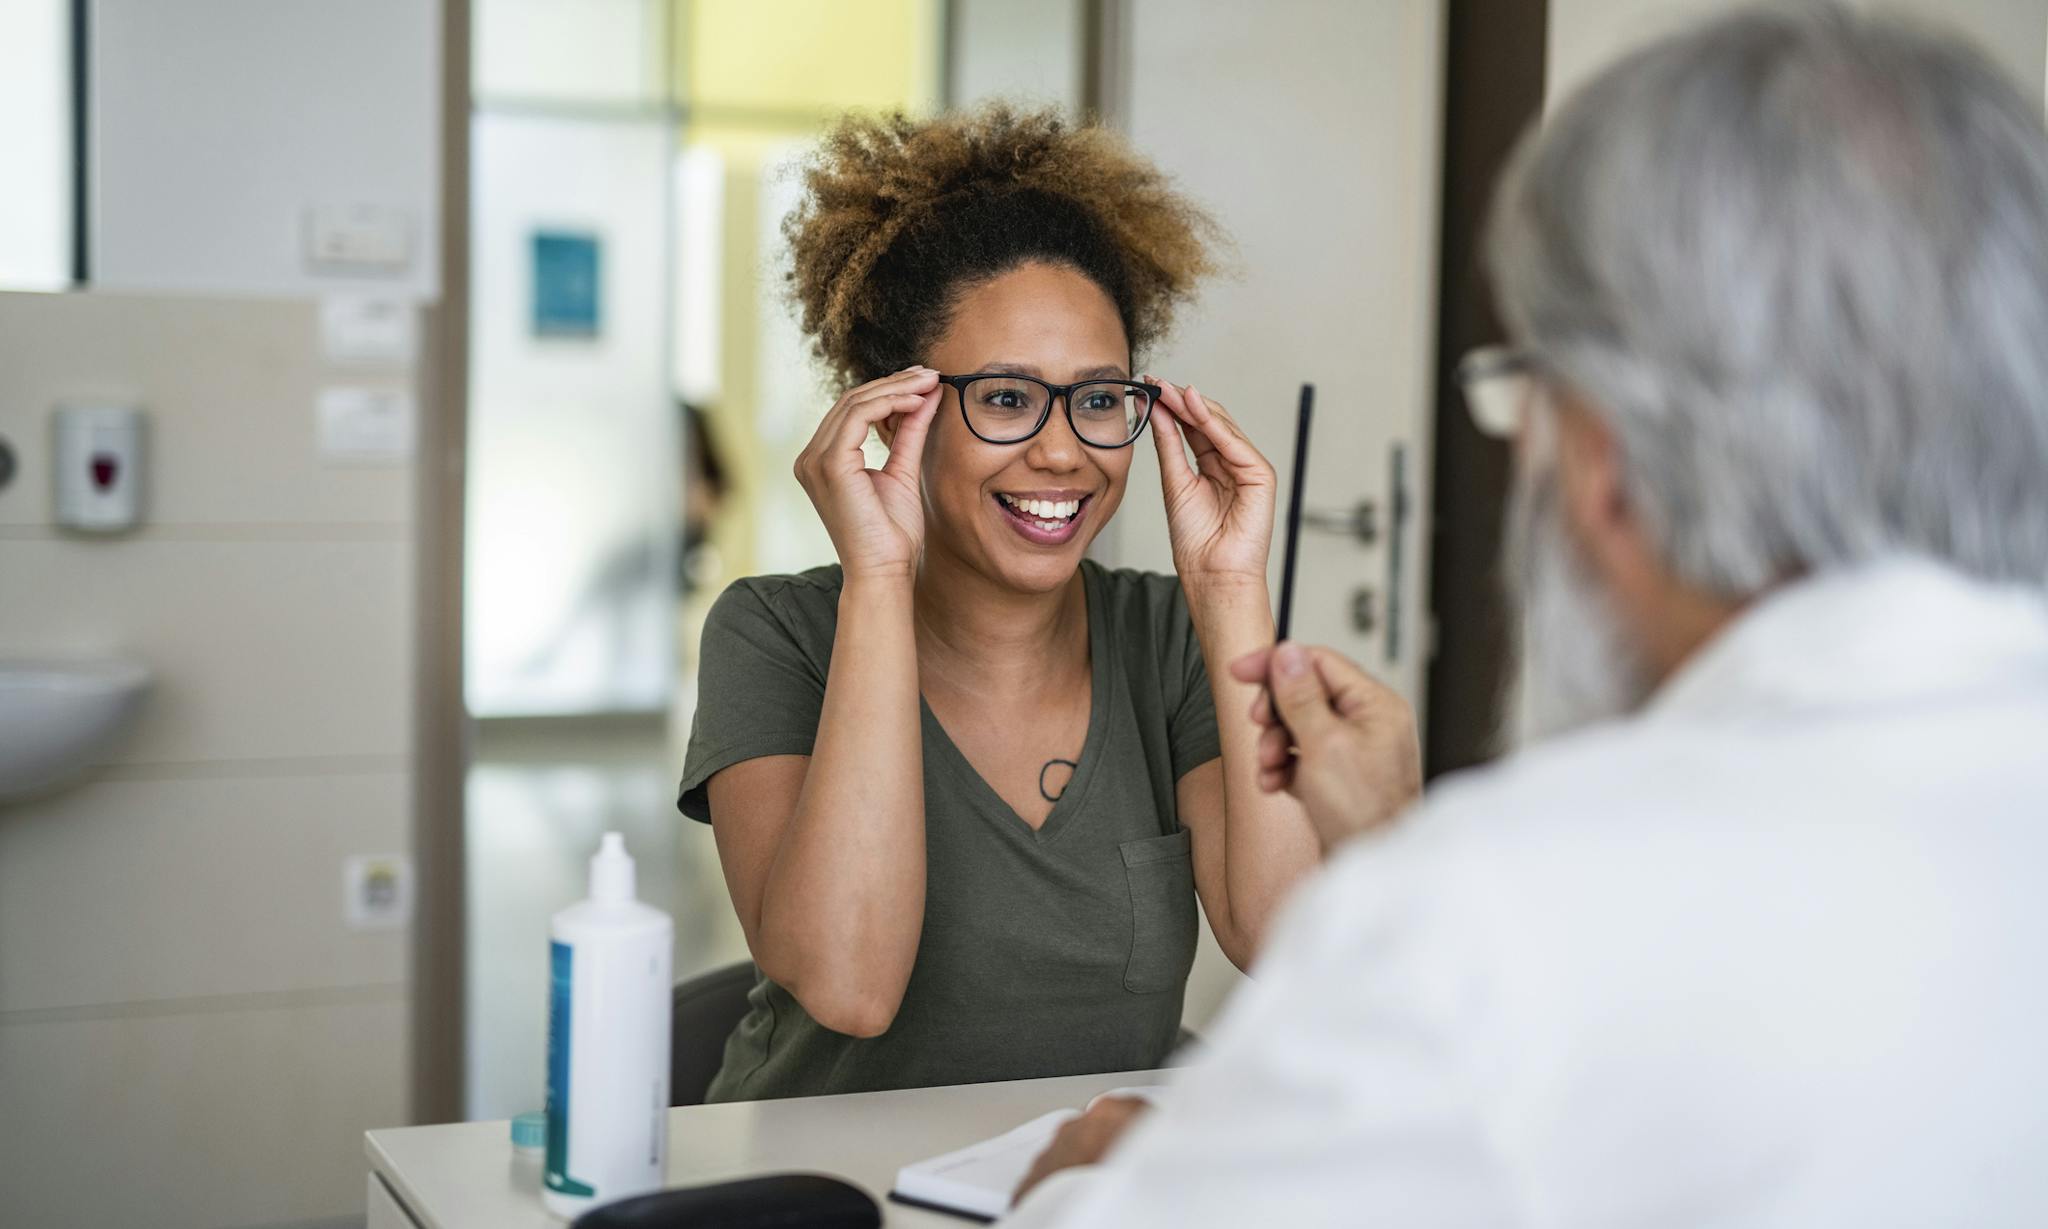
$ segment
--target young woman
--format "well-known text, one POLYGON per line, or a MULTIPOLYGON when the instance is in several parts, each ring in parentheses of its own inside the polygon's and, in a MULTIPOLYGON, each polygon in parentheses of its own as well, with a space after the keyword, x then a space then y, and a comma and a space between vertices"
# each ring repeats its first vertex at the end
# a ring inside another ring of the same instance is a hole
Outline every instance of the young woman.
POLYGON ((829 137, 807 173, 808 198, 787 226, 804 326, 845 388, 795 467, 839 554, 838 566, 739 581, 718 600, 703 634, 700 698, 679 805, 709 823, 761 979, 710 1091, 713 1100, 816 1094, 1154 1067, 1174 1045, 1195 944, 1197 898, 1227 955, 1246 967, 1277 904, 1317 857, 1316 836, 1291 798, 1259 790, 1252 687, 1231 680, 1224 664, 1272 641, 1266 565, 1274 512, 1275 473, 1222 409, 1193 389, 1138 374, 1133 362, 1209 268, 1206 219, 1107 132, 1001 108, 926 122, 847 120, 829 137), (1105 569, 1083 557, 1121 502, 1136 443, 1149 423, 1161 471, 1177 578, 1105 569), (861 446, 874 429, 890 449, 882 469, 866 469, 861 446))

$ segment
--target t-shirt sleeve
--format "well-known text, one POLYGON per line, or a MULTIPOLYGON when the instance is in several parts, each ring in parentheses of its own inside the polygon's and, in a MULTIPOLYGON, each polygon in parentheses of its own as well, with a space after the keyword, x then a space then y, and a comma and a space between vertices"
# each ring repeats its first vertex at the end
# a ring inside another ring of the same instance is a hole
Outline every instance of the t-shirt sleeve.
POLYGON ((765 756, 812 753, 825 690, 827 662, 808 650, 796 627, 778 608, 779 589, 770 582, 752 580, 736 582, 719 597, 708 614, 700 644, 698 701, 686 753, 677 807, 688 817, 705 822, 713 820, 705 784, 714 774, 736 763, 765 756))
POLYGON ((1201 647, 1182 590, 1174 580, 1167 609, 1170 623, 1163 641, 1169 650, 1168 660, 1161 662, 1167 678, 1179 680, 1179 695, 1169 697, 1168 726, 1173 772, 1176 781, 1195 768, 1221 756, 1220 737, 1210 684, 1201 647))

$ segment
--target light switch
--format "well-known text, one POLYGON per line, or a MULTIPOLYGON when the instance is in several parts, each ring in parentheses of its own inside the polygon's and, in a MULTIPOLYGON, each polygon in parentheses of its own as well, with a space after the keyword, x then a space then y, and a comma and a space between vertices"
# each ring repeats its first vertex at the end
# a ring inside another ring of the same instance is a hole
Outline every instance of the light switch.
POLYGON ((140 522, 145 454, 143 416, 140 408, 123 405, 94 404, 59 406, 54 415, 56 521, 61 527, 91 533, 117 533, 135 528, 140 522))
POLYGON ((340 386, 321 389, 316 400, 320 454, 329 461, 358 462, 404 462, 412 457, 416 414, 413 395, 406 390, 364 387, 340 386))
POLYGON ((416 358, 418 337, 415 311, 411 303, 397 297, 366 295, 334 295, 321 302, 320 331, 323 354, 332 363, 408 367, 416 358))
POLYGON ((307 262, 318 272, 365 272, 402 273, 412 266, 412 224, 407 210, 377 205, 362 204, 346 206, 317 206, 306 210, 307 262))

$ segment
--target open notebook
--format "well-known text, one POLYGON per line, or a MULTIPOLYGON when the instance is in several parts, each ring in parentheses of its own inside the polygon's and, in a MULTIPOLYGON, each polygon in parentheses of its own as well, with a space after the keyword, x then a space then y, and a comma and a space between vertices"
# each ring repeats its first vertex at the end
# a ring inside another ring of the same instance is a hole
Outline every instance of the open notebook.
MULTIPOLYGON (((1079 1109, 1060 1109, 1041 1116, 1003 1134, 933 1158, 902 1167, 889 1198, 902 1203, 934 1209, 985 1222, 995 1220, 1010 1209, 1012 1193, 1063 1123, 1079 1115, 1079 1109)), ((1158 1104, 1167 1091, 1162 1085, 1113 1089, 1101 1096, 1137 1097, 1158 1104)))

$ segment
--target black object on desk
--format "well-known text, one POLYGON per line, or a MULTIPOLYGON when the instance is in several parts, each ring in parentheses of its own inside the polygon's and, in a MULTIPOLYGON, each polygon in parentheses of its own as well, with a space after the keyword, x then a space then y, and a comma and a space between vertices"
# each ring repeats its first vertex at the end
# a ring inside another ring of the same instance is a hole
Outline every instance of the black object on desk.
POLYGON ((881 1209, 862 1189, 839 1179, 817 1174, 778 1174, 695 1187, 674 1189, 622 1200, 593 1209, 575 1220, 571 1229, 880 1229, 881 1209))

